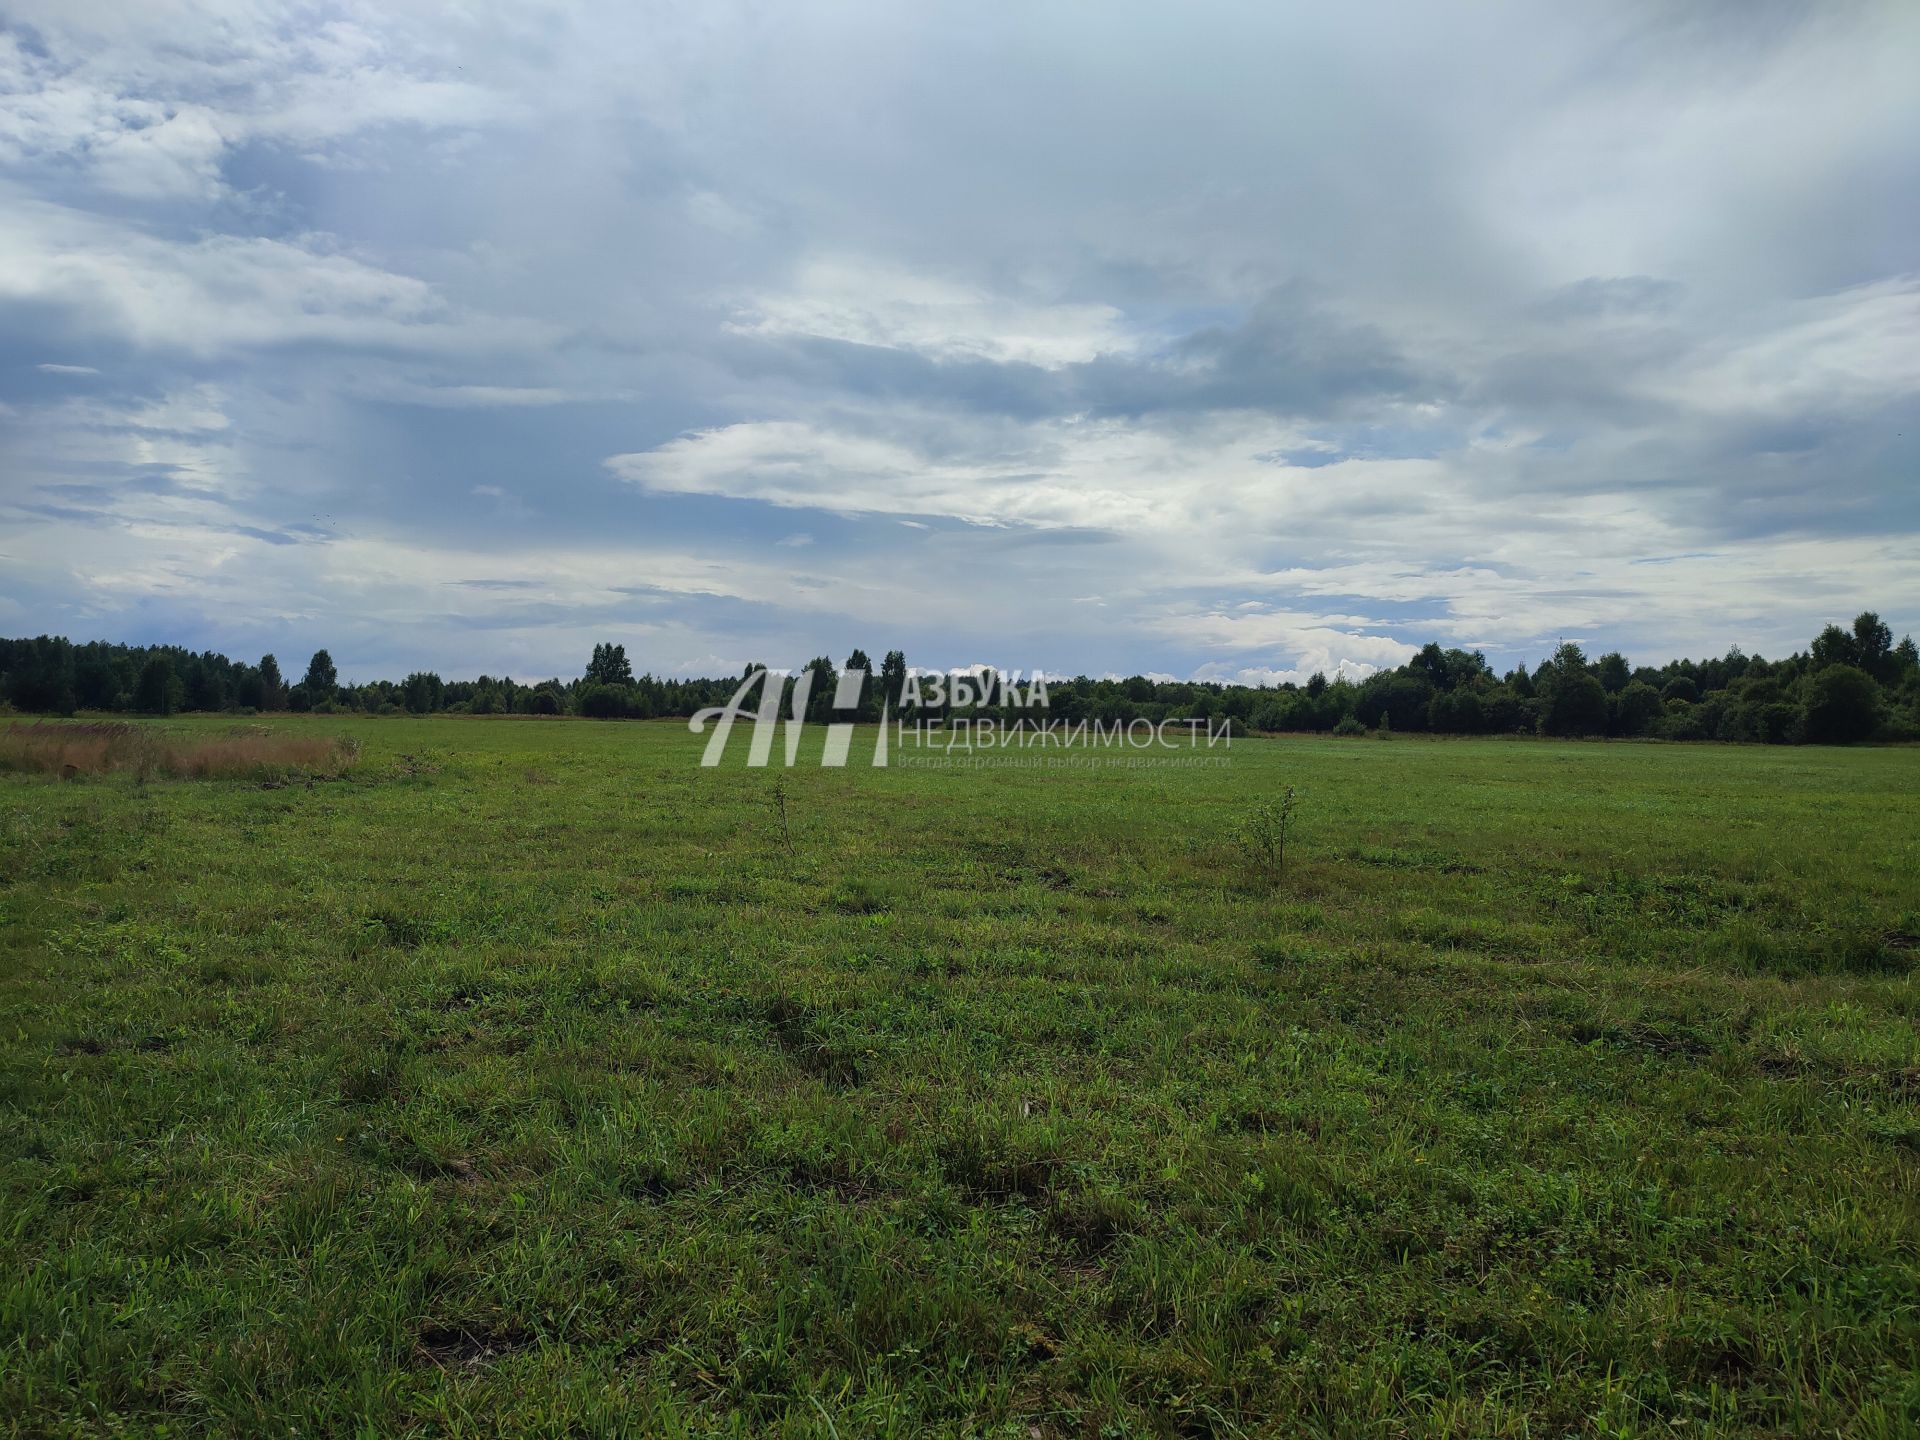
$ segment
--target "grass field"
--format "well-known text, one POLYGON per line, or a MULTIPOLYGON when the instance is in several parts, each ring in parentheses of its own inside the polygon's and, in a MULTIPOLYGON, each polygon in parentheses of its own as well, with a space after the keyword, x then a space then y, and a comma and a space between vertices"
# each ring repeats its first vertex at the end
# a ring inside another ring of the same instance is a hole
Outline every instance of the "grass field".
POLYGON ((0 1427, 13 1433, 979 1435, 1911 1435, 1920 1430, 1920 753, 1521 742, 1235 741, 1226 769, 785 771, 790 854, 764 770, 697 768, 703 742, 676 723, 309 719, 275 728, 361 742, 347 778, 313 783, 0 775, 0 1427), (1292 784, 1299 796, 1284 876, 1269 883, 1232 837, 1249 808, 1292 784))

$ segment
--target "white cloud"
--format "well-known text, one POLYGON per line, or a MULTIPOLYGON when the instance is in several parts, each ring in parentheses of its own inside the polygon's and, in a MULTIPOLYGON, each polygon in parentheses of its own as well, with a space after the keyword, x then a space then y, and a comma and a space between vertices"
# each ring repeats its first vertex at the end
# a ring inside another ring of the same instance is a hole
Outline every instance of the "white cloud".
POLYGON ((477 126, 518 113, 516 104, 473 83, 440 53, 431 33, 414 33, 403 16, 374 14, 316 24, 290 4, 248 3, 230 7, 144 3, 111 21, 79 3, 47 6, 29 0, 11 7, 16 20, 29 25, 44 47, 29 51, 15 34, 0 35, 0 159, 66 161, 100 189, 141 200, 222 198, 228 191, 222 168, 233 146, 252 140, 313 148, 397 124, 439 129, 477 126))
POLYGON ((64 416, 82 425, 105 430, 122 430, 206 436, 229 430, 232 425, 222 390, 214 385, 199 385, 171 392, 149 401, 78 401, 65 406, 64 416))
POLYGON ((1783 415, 1819 413, 1832 419, 1887 400, 1920 396, 1920 276, 1898 276, 1784 306, 1775 327, 1737 342, 1716 355, 1709 355, 1679 380, 1680 393, 1695 406, 1722 413, 1783 415))
POLYGON ((1343 679, 1356 683, 1376 672, 1380 666, 1343 659, 1333 665, 1303 665, 1285 668, 1255 665, 1249 666, 1218 662, 1202 665, 1193 674, 1195 680, 1269 688, 1276 688, 1286 685, 1305 685, 1317 672, 1330 681, 1343 679))
POLYGON ((987 360, 1052 368, 1136 349, 1139 342, 1118 310, 1106 304, 1034 303, 953 280, 921 275, 868 260, 816 259, 802 266, 790 291, 759 296, 739 307, 728 327, 737 333, 765 337, 804 336, 916 352, 940 360, 987 360))
POLYGON ((138 198, 185 197, 213 198, 221 191, 220 163, 228 142, 214 113, 202 107, 188 106, 155 116, 148 124, 122 126, 98 136, 87 147, 95 180, 110 190, 138 198))
POLYGON ((435 408, 471 408, 542 407, 571 403, 581 398, 558 388, 466 384, 462 385, 422 385, 403 382, 392 382, 368 387, 364 392, 371 398, 435 408))
POLYGON ((1193 644, 1245 654, 1260 652, 1290 659, 1294 670, 1333 672, 1342 664, 1360 664, 1372 667, 1401 665, 1420 648, 1406 642, 1352 628, 1375 624, 1359 617, 1330 616, 1298 611, 1241 612, 1196 612, 1168 615, 1157 622, 1158 628, 1193 644))
POLYGON ((83 331, 145 348, 208 355, 243 347, 304 342, 424 350, 483 350, 510 343, 523 346, 552 331, 534 322, 501 323, 463 314, 426 281, 393 272, 331 248, 323 236, 293 240, 217 235, 180 243, 69 209, 15 197, 0 220, 0 300, 58 306, 73 315, 83 331))
MULTIPOLYGON (((68 398, 24 412, 0 446, 0 503, 35 504, 37 484, 87 474, 96 467, 111 479, 107 484, 81 487, 89 494, 100 490, 115 496, 111 504, 91 498, 79 507, 96 513, 98 523, 233 524, 241 518, 226 503, 252 489, 252 479, 218 386, 186 387, 146 400, 102 397, 68 398), (127 476, 163 477, 166 488, 159 491, 126 487, 127 476)), ((60 491, 59 509, 73 509, 75 504, 60 491)), ((74 536, 77 546, 84 546, 84 526, 74 536)))
POLYGON ((702 494, 761 500, 782 506, 901 516, 937 515, 981 525, 1100 528, 1132 533, 1203 529, 1247 503, 1312 510, 1321 506, 1308 472, 1279 469, 1256 459, 1292 434, 1260 418, 1232 417, 1191 432, 1174 432, 1129 422, 1070 419, 962 437, 971 447, 953 451, 947 427, 935 417, 921 417, 920 445, 879 431, 912 428, 910 415, 837 426, 791 421, 750 422, 687 434, 651 451, 612 456, 605 462, 615 475, 654 493, 702 494))

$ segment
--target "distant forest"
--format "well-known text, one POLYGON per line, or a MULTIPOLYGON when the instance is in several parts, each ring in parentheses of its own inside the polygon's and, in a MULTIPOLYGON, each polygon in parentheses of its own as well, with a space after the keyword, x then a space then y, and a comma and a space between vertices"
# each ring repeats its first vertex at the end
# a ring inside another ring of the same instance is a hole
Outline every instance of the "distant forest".
MULTIPOLYGON (((1569 642, 1538 666, 1496 675, 1480 652, 1428 645, 1406 664, 1356 682, 1317 674, 1304 683, 1268 687, 1083 676, 1047 682, 1047 716, 1073 722, 1204 717, 1238 732, 1428 732, 1463 735, 1532 734, 1778 743, 1920 740, 1920 656, 1910 636, 1894 644, 1889 628, 1870 611, 1846 629, 1830 625, 1802 652, 1774 661, 1733 649, 1725 657, 1634 668, 1617 652, 1593 659, 1569 642)), ((315 653, 300 678, 289 681, 271 654, 254 664, 172 646, 141 647, 43 637, 0 641, 0 703, 17 713, 70 715, 81 711, 165 715, 178 712, 576 715, 604 719, 682 717, 729 700, 743 677, 677 680, 633 674, 622 645, 598 645, 581 678, 525 684, 485 675, 464 681, 418 671, 400 680, 342 684, 327 650, 315 653)), ((898 713, 909 670, 897 649, 886 655, 860 715, 876 719, 883 699, 898 713)), ((806 667, 819 673, 809 708, 823 719, 832 701, 834 661, 820 656, 806 667)), ((1016 717, 1035 713, 1003 705, 975 704, 935 715, 1016 717)), ((856 649, 845 664, 873 671, 868 655, 856 649)))

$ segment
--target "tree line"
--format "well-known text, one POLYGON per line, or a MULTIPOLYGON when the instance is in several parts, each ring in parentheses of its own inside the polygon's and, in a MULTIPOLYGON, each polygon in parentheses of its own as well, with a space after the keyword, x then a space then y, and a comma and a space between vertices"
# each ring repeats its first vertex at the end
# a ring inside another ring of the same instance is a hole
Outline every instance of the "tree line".
MULTIPOLYGON (((1496 675, 1481 652, 1428 645, 1404 665, 1358 681, 1316 674, 1300 685, 1256 686, 1149 678, 1048 678, 1046 716, 1102 722, 1198 718, 1250 732, 1427 732, 1464 735, 1531 734, 1786 743, 1920 740, 1920 654, 1910 636, 1896 643, 1878 615, 1867 611, 1848 629, 1828 625, 1806 650, 1773 662, 1735 647, 1721 658, 1635 667, 1615 651, 1590 660, 1578 644, 1562 643, 1544 663, 1496 675)), ((143 647, 44 636, 0 641, 0 701, 16 712, 65 715, 83 711, 169 715, 180 711, 515 715, 575 715, 601 719, 682 717, 728 702, 746 676, 679 679, 634 674, 622 644, 596 644, 582 677, 525 684, 501 676, 452 681, 422 670, 397 681, 341 682, 328 650, 316 651, 299 679, 290 682, 271 653, 255 664, 173 646, 143 647)), ((905 655, 889 650, 877 670, 864 650, 854 650, 844 664, 877 675, 845 718, 872 719, 887 713, 1015 718, 1025 713, 992 671, 975 677, 967 705, 917 706, 905 655)), ((831 718, 840 666, 824 655, 810 660, 809 718, 831 718)), ((783 714, 796 678, 784 675, 783 714)))

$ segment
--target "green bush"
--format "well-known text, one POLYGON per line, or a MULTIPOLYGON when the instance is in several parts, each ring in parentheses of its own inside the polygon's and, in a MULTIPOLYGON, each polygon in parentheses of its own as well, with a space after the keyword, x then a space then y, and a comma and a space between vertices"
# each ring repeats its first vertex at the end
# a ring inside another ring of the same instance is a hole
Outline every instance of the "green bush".
POLYGON ((1667 712, 1653 727, 1653 734, 1662 739, 1680 741, 1702 740, 1710 737, 1696 707, 1681 701, 1675 700, 1668 703, 1667 712))
POLYGON ((1920 716, 1895 711, 1885 717, 1876 731, 1874 738, 1883 742, 1898 743, 1909 743, 1920 740, 1920 716))
POLYGON ((618 719, 628 714, 631 707, 631 696, 627 687, 611 684, 585 684, 576 693, 576 711, 581 716, 599 719, 618 719))
POLYGON ((1871 736, 1879 723, 1879 690, 1871 677, 1855 666, 1839 664, 1829 666, 1816 673, 1808 687, 1806 710, 1806 738, 1815 743, 1848 744, 1871 736))
POLYGON ((1295 789, 1289 784, 1279 799, 1260 802, 1243 819, 1238 830, 1238 839, 1251 862, 1271 879, 1283 871, 1288 829, 1295 805, 1295 789))
POLYGON ((1556 677, 1541 720, 1542 730, 1548 734, 1558 736, 1598 735, 1606 732, 1609 715, 1608 696, 1598 679, 1583 670, 1556 677))
POLYGON ((1653 687, 1641 681, 1632 681, 1613 700, 1614 733, 1625 736, 1642 736, 1651 732, 1663 713, 1660 695, 1653 687))

